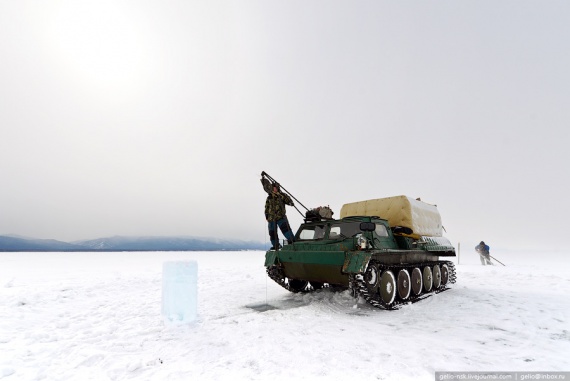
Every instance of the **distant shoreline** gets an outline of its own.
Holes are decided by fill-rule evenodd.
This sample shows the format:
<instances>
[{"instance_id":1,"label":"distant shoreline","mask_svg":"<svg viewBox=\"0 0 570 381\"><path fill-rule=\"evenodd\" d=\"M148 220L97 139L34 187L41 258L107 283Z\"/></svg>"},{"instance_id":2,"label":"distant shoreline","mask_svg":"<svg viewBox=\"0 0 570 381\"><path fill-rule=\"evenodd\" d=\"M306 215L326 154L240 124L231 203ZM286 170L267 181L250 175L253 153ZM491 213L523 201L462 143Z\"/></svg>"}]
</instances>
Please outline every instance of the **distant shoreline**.
<instances>
[{"instance_id":1,"label":"distant shoreline","mask_svg":"<svg viewBox=\"0 0 570 381\"><path fill-rule=\"evenodd\" d=\"M118 236L71 242L66 242L48 239L38 239L7 236L0 236L0 252L115 252L168 251L234 251L267 250L268 244L252 241L243 241L231 239L185 237L126 237Z\"/></svg>"}]
</instances>

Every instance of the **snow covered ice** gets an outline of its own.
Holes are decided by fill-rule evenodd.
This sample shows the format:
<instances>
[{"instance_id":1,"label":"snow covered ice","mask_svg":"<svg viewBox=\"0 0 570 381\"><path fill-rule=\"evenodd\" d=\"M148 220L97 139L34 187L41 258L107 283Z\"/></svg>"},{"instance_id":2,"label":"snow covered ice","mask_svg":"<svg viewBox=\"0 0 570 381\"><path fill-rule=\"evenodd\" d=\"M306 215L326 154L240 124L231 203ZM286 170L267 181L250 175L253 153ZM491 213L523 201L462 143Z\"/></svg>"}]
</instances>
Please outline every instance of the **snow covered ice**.
<instances>
[{"instance_id":1,"label":"snow covered ice","mask_svg":"<svg viewBox=\"0 0 570 381\"><path fill-rule=\"evenodd\" d=\"M52 380L346 380L434 380L435 371L569 371L570 325L570 268L567 253L539 253L529 254L492 252L508 266L480 266L476 253L463 252L457 270L458 281L452 289L395 311L379 310L351 297L349 292L335 293L325 290L305 295L289 293L268 278L264 266L264 252L34 253L0 253L0 377L1 381ZM195 321L189 324L164 324L161 311L162 265L170 261L196 261L200 270L198 285L199 304Z\"/></svg>"},{"instance_id":2,"label":"snow covered ice","mask_svg":"<svg viewBox=\"0 0 570 381\"><path fill-rule=\"evenodd\" d=\"M188 323L194 321L197 315L197 279L198 269L196 261L172 261L163 263L162 294L162 314L165 321L179 321L184 323Z\"/></svg>"}]
</instances>

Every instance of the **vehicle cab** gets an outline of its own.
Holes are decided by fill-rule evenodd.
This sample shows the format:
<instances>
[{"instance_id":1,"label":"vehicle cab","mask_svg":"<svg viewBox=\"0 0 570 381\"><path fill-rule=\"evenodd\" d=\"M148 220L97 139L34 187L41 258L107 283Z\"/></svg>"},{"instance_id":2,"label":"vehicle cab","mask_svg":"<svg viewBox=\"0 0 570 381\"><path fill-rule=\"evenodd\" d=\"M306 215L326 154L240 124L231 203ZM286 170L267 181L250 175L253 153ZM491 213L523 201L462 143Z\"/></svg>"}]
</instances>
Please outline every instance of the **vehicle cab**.
<instances>
[{"instance_id":1,"label":"vehicle cab","mask_svg":"<svg viewBox=\"0 0 570 381\"><path fill-rule=\"evenodd\" d=\"M302 224L298 230L295 237L296 243L301 245L306 244L315 243L335 245L341 243L346 246L350 246L350 249L398 249L397 243L387 221L376 217L364 217L349 217L339 220L333 220L313 222Z\"/></svg>"}]
</instances>

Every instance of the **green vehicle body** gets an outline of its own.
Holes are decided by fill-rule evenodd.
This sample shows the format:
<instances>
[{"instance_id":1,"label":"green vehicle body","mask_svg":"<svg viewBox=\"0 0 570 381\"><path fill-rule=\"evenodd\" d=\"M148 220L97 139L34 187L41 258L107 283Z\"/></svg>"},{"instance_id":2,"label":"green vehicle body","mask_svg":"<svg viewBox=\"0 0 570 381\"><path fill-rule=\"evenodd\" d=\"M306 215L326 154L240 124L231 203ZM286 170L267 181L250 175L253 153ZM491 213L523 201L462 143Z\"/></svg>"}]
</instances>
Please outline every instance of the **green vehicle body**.
<instances>
[{"instance_id":1,"label":"green vehicle body","mask_svg":"<svg viewBox=\"0 0 570 381\"><path fill-rule=\"evenodd\" d=\"M281 249L266 251L265 266L270 277L292 292L309 292L325 287L344 289L351 288L357 291L369 292L370 303L378 307L388 307L399 302L393 296L390 302L390 294L382 300L380 275L391 270L395 281L402 269L410 273L418 267L420 271L428 267L436 274L445 268L445 283L433 291L446 289L448 273L452 284L455 280L455 271L451 262L443 261L439 257L455 257L455 249L445 237L410 237L411 230L399 227L391 227L388 221L377 217L361 216L353 216L337 220L323 220L303 223L299 228L292 244L284 245ZM356 280L361 279L360 291L352 284ZM375 282L374 286L364 290L362 285ZM394 280L392 285L384 285L391 293L390 288L398 286ZM408 276L408 283L413 279ZM406 300L414 300L406 296ZM374 299L379 300L375 305Z\"/></svg>"}]
</instances>

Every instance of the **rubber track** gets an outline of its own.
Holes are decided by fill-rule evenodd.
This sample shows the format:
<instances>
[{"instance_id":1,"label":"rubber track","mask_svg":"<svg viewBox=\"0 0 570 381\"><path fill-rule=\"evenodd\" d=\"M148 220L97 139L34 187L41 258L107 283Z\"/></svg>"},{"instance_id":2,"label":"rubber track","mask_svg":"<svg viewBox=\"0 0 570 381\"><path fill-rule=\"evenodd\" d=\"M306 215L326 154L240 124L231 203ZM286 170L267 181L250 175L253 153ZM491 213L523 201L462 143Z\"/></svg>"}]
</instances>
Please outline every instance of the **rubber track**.
<instances>
[{"instance_id":1,"label":"rubber track","mask_svg":"<svg viewBox=\"0 0 570 381\"><path fill-rule=\"evenodd\" d=\"M441 285L437 289L433 289L427 293L422 287L422 293L416 296L411 294L406 300L400 300L396 292L396 296L394 302L390 304L383 302L379 293L372 295L366 285L362 274L358 274L351 276L351 281L360 296L362 296L368 303L377 308L389 310L395 310L404 305L420 301L430 296L451 289L445 285ZM407 269L411 276L412 269L418 267L421 271L426 266L432 267L436 264L442 265L447 264L449 273L448 276L448 284L452 284L456 282L456 272L454 263L450 261L427 262L411 264L404 264L395 266L385 265L379 263L371 260L369 264L377 264L381 274L386 270L390 270L395 274L397 284L397 274L402 269Z\"/></svg>"},{"instance_id":2,"label":"rubber track","mask_svg":"<svg viewBox=\"0 0 570 381\"><path fill-rule=\"evenodd\" d=\"M286 277L284 276L283 271L281 267L276 265L271 266L267 268L267 273L269 277L279 285L284 288L288 291L293 292L298 292L300 291L295 291L290 288L289 284L285 280Z\"/></svg>"},{"instance_id":3,"label":"rubber track","mask_svg":"<svg viewBox=\"0 0 570 381\"><path fill-rule=\"evenodd\" d=\"M349 275L349 289L351 289L355 297L360 295L365 299L367 303L377 308L388 310L395 310L404 305L420 301L432 295L445 291L450 288L443 285L436 289L432 289L428 294L424 291L418 296L411 295L407 300L401 300L396 296L395 301L389 305L383 302L379 294L372 295L366 286L362 274ZM456 272L454 263L450 261L446 261L428 262L412 264L406 264L394 266L384 265L374 261L369 262L377 265L381 271L390 270L394 272L397 280L397 273L402 269L407 269L410 274L413 268L417 267L421 269L426 266L432 267L436 263L440 265L447 264L449 273L448 276L448 284L452 284L456 283ZM309 286L303 290L296 290L291 288L284 275L282 268L276 265L267 268L267 275L279 285L290 292L297 293L307 293L315 290ZM333 289L336 287L329 287Z\"/></svg>"}]
</instances>

